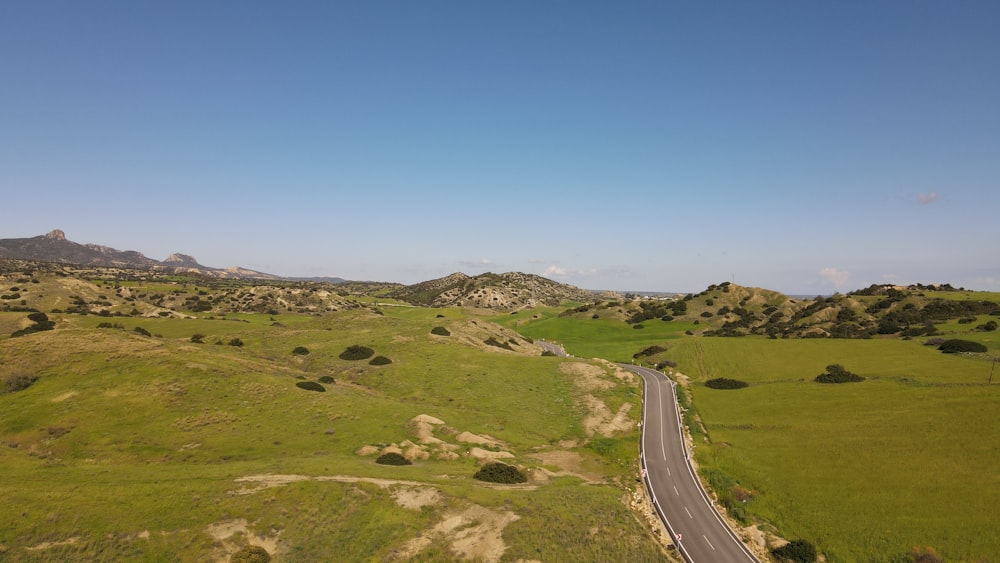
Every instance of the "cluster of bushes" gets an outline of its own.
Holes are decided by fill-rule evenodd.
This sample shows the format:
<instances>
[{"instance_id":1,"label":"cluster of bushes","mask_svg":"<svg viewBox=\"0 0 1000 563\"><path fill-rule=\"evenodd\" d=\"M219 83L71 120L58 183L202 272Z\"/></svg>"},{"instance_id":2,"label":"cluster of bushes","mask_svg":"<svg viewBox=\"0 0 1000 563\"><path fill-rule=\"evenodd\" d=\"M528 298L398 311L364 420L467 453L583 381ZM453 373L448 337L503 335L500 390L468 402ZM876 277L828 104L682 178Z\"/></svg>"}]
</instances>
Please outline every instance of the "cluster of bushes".
<instances>
[{"instance_id":1,"label":"cluster of bushes","mask_svg":"<svg viewBox=\"0 0 1000 563\"><path fill-rule=\"evenodd\" d=\"M16 331L11 334L12 338L26 335L38 332L50 330L54 329L55 324L53 321L49 320L46 314L41 312L33 312L28 315L28 319L32 321L32 325Z\"/></svg>"},{"instance_id":2,"label":"cluster of bushes","mask_svg":"<svg viewBox=\"0 0 1000 563\"><path fill-rule=\"evenodd\" d=\"M950 354L959 353L983 353L987 352L987 347L981 343L958 339L951 339L941 342L938 348L941 352Z\"/></svg>"},{"instance_id":3,"label":"cluster of bushes","mask_svg":"<svg viewBox=\"0 0 1000 563\"><path fill-rule=\"evenodd\" d=\"M724 378L715 378L706 381L705 385L710 388L717 389L738 389L748 387L748 383L739 380Z\"/></svg>"},{"instance_id":4,"label":"cluster of bushes","mask_svg":"<svg viewBox=\"0 0 1000 563\"><path fill-rule=\"evenodd\" d=\"M483 342L488 345L505 349L510 350L514 350L509 342L502 342L491 336Z\"/></svg>"},{"instance_id":5,"label":"cluster of bushes","mask_svg":"<svg viewBox=\"0 0 1000 563\"><path fill-rule=\"evenodd\" d=\"M520 470L513 466L498 462L490 462L482 466L473 477L478 480L487 482L509 484L525 483L528 479Z\"/></svg>"},{"instance_id":6,"label":"cluster of bushes","mask_svg":"<svg viewBox=\"0 0 1000 563\"><path fill-rule=\"evenodd\" d=\"M864 380L865 378L849 371L839 364L833 364L826 367L826 371L815 378L815 381L821 383L836 383L859 382Z\"/></svg>"}]
</instances>

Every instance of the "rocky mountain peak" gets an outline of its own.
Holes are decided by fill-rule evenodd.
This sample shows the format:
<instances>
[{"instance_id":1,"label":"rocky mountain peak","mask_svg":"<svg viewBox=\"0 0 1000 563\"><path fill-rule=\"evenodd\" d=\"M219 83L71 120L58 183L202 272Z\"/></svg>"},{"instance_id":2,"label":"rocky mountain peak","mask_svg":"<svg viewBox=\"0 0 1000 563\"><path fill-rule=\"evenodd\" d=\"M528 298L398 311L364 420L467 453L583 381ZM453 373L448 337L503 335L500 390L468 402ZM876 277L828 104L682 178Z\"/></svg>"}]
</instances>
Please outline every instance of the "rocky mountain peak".
<instances>
[{"instance_id":1,"label":"rocky mountain peak","mask_svg":"<svg viewBox=\"0 0 1000 563\"><path fill-rule=\"evenodd\" d=\"M179 266L200 267L200 265L195 258L189 255L178 253L171 253L164 261L165 264Z\"/></svg>"},{"instance_id":2,"label":"rocky mountain peak","mask_svg":"<svg viewBox=\"0 0 1000 563\"><path fill-rule=\"evenodd\" d=\"M57 229L55 229L44 235L45 239L56 241L65 241L66 237L64 231Z\"/></svg>"}]
</instances>

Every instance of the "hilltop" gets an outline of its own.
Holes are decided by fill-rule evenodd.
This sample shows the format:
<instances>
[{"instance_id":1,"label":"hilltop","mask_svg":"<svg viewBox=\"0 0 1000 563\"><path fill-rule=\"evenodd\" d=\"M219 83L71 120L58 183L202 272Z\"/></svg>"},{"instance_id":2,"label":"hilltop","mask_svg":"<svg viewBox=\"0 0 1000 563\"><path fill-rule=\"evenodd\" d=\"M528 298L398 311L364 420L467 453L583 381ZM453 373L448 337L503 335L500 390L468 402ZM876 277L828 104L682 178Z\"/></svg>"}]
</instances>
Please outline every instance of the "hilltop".
<instances>
[{"instance_id":1,"label":"hilltop","mask_svg":"<svg viewBox=\"0 0 1000 563\"><path fill-rule=\"evenodd\" d=\"M469 307L505 310L512 310L535 305L557 306L564 301L595 302L600 297L595 292L556 282L540 276L516 272L510 272L501 274L487 273L472 277L457 272L445 277L398 288L388 294L392 297L418 305L437 307Z\"/></svg>"},{"instance_id":2,"label":"hilltop","mask_svg":"<svg viewBox=\"0 0 1000 563\"><path fill-rule=\"evenodd\" d=\"M695 324L690 333L706 336L766 335L772 338L869 338L880 335L899 335L905 337L932 336L936 333L935 324L950 320L972 323L978 315L1000 315L996 295L953 288L947 284L898 286L894 285L876 285L849 293L803 300L793 298L776 291L725 283L711 285L702 292L677 298L613 300L582 306L566 311L563 315L582 318L614 318L633 325L658 321L685 321ZM985 331L996 330L996 323L985 322L980 328Z\"/></svg>"}]
</instances>

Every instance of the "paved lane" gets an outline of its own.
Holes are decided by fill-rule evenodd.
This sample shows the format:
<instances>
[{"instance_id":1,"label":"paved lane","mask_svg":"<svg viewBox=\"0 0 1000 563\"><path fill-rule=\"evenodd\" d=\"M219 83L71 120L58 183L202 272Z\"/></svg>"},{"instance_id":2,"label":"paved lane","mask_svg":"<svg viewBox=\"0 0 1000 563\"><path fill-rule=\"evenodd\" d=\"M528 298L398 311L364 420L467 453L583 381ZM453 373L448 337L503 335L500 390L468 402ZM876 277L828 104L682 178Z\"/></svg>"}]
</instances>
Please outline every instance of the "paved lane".
<instances>
[{"instance_id":1,"label":"paved lane","mask_svg":"<svg viewBox=\"0 0 1000 563\"><path fill-rule=\"evenodd\" d=\"M642 450L642 465L646 483L658 511L679 550L687 561L693 563L758 561L756 557L748 550L716 511L703 489L688 461L673 383L664 375L652 369L625 364L620 365L642 376L644 388Z\"/></svg>"}]
</instances>

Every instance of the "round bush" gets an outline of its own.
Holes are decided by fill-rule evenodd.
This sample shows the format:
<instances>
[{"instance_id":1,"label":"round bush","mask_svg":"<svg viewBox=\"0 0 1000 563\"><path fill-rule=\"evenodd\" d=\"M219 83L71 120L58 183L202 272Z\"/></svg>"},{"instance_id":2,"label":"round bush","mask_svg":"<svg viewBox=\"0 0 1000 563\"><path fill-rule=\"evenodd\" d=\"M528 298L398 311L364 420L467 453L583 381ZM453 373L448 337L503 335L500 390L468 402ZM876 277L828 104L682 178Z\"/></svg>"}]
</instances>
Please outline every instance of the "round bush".
<instances>
[{"instance_id":1,"label":"round bush","mask_svg":"<svg viewBox=\"0 0 1000 563\"><path fill-rule=\"evenodd\" d=\"M362 360L370 358L374 353L374 349L359 345L352 345L339 355L340 358L346 360Z\"/></svg>"},{"instance_id":2,"label":"round bush","mask_svg":"<svg viewBox=\"0 0 1000 563\"><path fill-rule=\"evenodd\" d=\"M230 563L269 563L271 559L270 554L263 547L251 545L245 546L233 554L230 558Z\"/></svg>"},{"instance_id":3,"label":"round bush","mask_svg":"<svg viewBox=\"0 0 1000 563\"><path fill-rule=\"evenodd\" d=\"M377 464L399 466L412 465L412 462L399 453L395 452L389 452L379 456L375 461Z\"/></svg>"},{"instance_id":4,"label":"round bush","mask_svg":"<svg viewBox=\"0 0 1000 563\"><path fill-rule=\"evenodd\" d=\"M498 462L484 464L474 476L475 479L487 482L510 484L523 483L527 481L526 476L519 470L513 466Z\"/></svg>"},{"instance_id":5,"label":"round bush","mask_svg":"<svg viewBox=\"0 0 1000 563\"><path fill-rule=\"evenodd\" d=\"M306 355L310 354L310 352L306 347L302 346L297 346L292 350L292 354L295 355Z\"/></svg>"},{"instance_id":6,"label":"round bush","mask_svg":"<svg viewBox=\"0 0 1000 563\"><path fill-rule=\"evenodd\" d=\"M317 382L311 381L300 381L296 383L297 388L298 387L305 390L321 392L325 392L326 390L324 386Z\"/></svg>"},{"instance_id":7,"label":"round bush","mask_svg":"<svg viewBox=\"0 0 1000 563\"><path fill-rule=\"evenodd\" d=\"M373 365L374 366L391 364L392 360L384 356L380 355L376 356L369 361L369 365Z\"/></svg>"},{"instance_id":8,"label":"round bush","mask_svg":"<svg viewBox=\"0 0 1000 563\"><path fill-rule=\"evenodd\" d=\"M329 375L325 375L320 377L319 376L318 380L320 383L331 384L335 383L335 378Z\"/></svg>"},{"instance_id":9,"label":"round bush","mask_svg":"<svg viewBox=\"0 0 1000 563\"><path fill-rule=\"evenodd\" d=\"M983 353L987 351L987 347L982 344L975 342L958 339L950 339L942 342L938 349L944 353L960 353L964 352Z\"/></svg>"},{"instance_id":10,"label":"round bush","mask_svg":"<svg viewBox=\"0 0 1000 563\"><path fill-rule=\"evenodd\" d=\"M738 389L748 387L748 383L739 380L724 378L715 378L706 381L705 385L710 388L717 389Z\"/></svg>"},{"instance_id":11,"label":"round bush","mask_svg":"<svg viewBox=\"0 0 1000 563\"><path fill-rule=\"evenodd\" d=\"M814 546L805 540L795 540L785 545L770 551L777 561L791 561L795 563L814 563L818 557Z\"/></svg>"},{"instance_id":12,"label":"round bush","mask_svg":"<svg viewBox=\"0 0 1000 563\"><path fill-rule=\"evenodd\" d=\"M826 367L826 372L816 377L814 381L821 383L836 383L859 382L866 378L850 372L837 363Z\"/></svg>"},{"instance_id":13,"label":"round bush","mask_svg":"<svg viewBox=\"0 0 1000 563\"><path fill-rule=\"evenodd\" d=\"M445 327L441 326L437 326L431 329L431 333L436 335L443 336L450 336L451 333Z\"/></svg>"}]
</instances>

